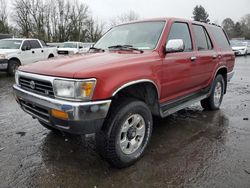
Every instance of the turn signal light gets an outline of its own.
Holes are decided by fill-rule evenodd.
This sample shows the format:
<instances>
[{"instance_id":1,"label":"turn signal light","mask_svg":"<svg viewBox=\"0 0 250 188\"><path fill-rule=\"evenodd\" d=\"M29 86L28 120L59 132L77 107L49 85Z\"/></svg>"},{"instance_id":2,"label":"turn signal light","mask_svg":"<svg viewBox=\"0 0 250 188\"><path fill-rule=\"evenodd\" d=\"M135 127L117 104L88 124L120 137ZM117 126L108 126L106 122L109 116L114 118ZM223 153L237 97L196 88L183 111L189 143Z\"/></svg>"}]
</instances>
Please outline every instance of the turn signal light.
<instances>
[{"instance_id":1,"label":"turn signal light","mask_svg":"<svg viewBox=\"0 0 250 188\"><path fill-rule=\"evenodd\" d=\"M59 110L53 109L51 111L51 115L56 118L65 120L69 120L67 119L69 118L67 113Z\"/></svg>"}]
</instances>

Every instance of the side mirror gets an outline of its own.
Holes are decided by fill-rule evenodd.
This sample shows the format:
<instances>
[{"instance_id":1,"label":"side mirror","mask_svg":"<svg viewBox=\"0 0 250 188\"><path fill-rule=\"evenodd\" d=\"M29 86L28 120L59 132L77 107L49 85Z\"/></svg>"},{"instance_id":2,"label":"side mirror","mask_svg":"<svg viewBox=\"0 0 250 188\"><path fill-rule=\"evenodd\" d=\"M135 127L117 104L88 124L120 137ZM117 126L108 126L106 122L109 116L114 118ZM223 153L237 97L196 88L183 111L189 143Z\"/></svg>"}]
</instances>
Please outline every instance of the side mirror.
<instances>
[{"instance_id":1,"label":"side mirror","mask_svg":"<svg viewBox=\"0 0 250 188\"><path fill-rule=\"evenodd\" d=\"M172 39L171 41L170 39L166 45L165 50L166 53L183 52L185 48L185 46L184 41L181 39Z\"/></svg>"}]
</instances>

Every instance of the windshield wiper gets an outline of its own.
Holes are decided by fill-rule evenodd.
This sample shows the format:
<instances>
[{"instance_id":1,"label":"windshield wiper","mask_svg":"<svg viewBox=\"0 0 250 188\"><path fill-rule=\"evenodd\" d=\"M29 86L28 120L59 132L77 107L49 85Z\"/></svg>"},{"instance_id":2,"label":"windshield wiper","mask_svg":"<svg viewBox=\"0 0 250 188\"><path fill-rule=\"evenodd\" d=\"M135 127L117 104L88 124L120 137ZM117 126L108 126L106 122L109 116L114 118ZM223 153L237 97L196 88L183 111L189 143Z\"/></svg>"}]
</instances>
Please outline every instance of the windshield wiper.
<instances>
[{"instance_id":1,"label":"windshield wiper","mask_svg":"<svg viewBox=\"0 0 250 188\"><path fill-rule=\"evenodd\" d=\"M115 46L110 46L107 48L111 49L126 50L139 51L141 53L145 52L144 51L134 47L131 45L113 45Z\"/></svg>"},{"instance_id":2,"label":"windshield wiper","mask_svg":"<svg viewBox=\"0 0 250 188\"><path fill-rule=\"evenodd\" d=\"M92 47L90 47L89 50L90 52L92 50L96 52L96 51L101 52L105 52L105 50L100 48Z\"/></svg>"}]
</instances>

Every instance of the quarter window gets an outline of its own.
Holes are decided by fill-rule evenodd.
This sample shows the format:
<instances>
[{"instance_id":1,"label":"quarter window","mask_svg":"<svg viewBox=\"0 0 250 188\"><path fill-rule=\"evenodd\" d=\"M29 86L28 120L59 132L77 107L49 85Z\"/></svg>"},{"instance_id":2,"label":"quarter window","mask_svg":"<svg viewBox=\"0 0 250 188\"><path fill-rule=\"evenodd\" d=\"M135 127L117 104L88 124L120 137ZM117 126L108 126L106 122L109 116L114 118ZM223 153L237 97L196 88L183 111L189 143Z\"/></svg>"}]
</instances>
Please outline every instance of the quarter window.
<instances>
[{"instance_id":1,"label":"quarter window","mask_svg":"<svg viewBox=\"0 0 250 188\"><path fill-rule=\"evenodd\" d=\"M183 51L192 51L193 48L192 45L191 37L188 24L186 23L181 23L177 22L173 24L170 31L167 42L170 40L175 39L182 39L185 45L185 50Z\"/></svg>"},{"instance_id":2,"label":"quarter window","mask_svg":"<svg viewBox=\"0 0 250 188\"><path fill-rule=\"evenodd\" d=\"M206 50L211 50L212 48L212 44L210 39L207 33L207 32L203 26L197 25L193 25L193 28L195 36L197 47L199 51Z\"/></svg>"},{"instance_id":3,"label":"quarter window","mask_svg":"<svg viewBox=\"0 0 250 188\"><path fill-rule=\"evenodd\" d=\"M216 42L219 46L220 48L229 49L230 49L230 44L228 39L225 33L220 27L214 26L210 26L209 29L212 33Z\"/></svg>"}]
</instances>

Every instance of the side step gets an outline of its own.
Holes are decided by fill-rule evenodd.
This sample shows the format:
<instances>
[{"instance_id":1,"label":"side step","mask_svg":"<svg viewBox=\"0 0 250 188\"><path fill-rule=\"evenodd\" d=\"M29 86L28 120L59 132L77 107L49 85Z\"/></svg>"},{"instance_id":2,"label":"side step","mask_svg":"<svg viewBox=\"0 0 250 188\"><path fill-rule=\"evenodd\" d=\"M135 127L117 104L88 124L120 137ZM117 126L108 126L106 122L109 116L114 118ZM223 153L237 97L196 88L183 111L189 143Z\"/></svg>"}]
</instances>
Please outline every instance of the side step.
<instances>
[{"instance_id":1,"label":"side step","mask_svg":"<svg viewBox=\"0 0 250 188\"><path fill-rule=\"evenodd\" d=\"M165 103L160 105L160 113L161 117L165 117L174 113L189 106L206 98L209 97L210 93L209 87L208 89L203 90L197 93L192 94L181 98L176 100Z\"/></svg>"}]
</instances>

